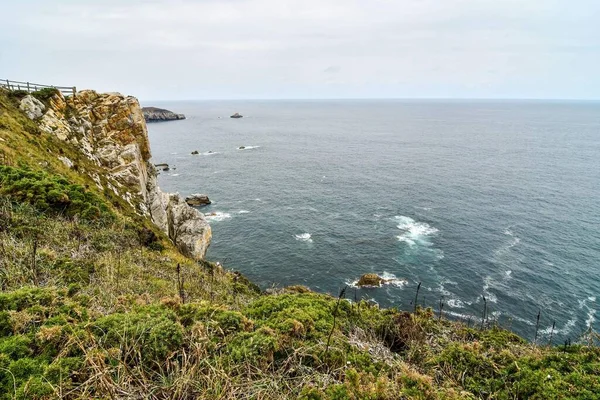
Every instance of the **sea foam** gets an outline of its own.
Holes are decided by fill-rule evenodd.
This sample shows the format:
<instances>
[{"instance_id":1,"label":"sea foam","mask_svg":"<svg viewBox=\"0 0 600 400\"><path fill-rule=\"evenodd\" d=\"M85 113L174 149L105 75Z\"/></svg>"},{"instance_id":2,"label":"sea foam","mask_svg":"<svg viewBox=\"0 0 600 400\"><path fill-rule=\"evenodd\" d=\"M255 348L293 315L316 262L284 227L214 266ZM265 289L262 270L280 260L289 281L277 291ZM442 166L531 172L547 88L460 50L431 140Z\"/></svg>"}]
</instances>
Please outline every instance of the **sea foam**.
<instances>
[{"instance_id":1,"label":"sea foam","mask_svg":"<svg viewBox=\"0 0 600 400\"><path fill-rule=\"evenodd\" d=\"M432 244L431 243L428 238L428 237L438 232L438 229L424 222L420 222L416 221L412 218L405 216L395 216L394 218L397 222L397 228L403 231L401 235L397 236L398 240L407 243L410 247L420 244L428 246Z\"/></svg>"},{"instance_id":2,"label":"sea foam","mask_svg":"<svg viewBox=\"0 0 600 400\"><path fill-rule=\"evenodd\" d=\"M226 220L231 218L231 214L217 211L218 212L213 212L205 214L205 219L211 222L218 222Z\"/></svg>"},{"instance_id":3,"label":"sea foam","mask_svg":"<svg viewBox=\"0 0 600 400\"><path fill-rule=\"evenodd\" d=\"M310 233L303 233L301 234L295 235L296 240L308 242L313 242L312 238Z\"/></svg>"}]
</instances>

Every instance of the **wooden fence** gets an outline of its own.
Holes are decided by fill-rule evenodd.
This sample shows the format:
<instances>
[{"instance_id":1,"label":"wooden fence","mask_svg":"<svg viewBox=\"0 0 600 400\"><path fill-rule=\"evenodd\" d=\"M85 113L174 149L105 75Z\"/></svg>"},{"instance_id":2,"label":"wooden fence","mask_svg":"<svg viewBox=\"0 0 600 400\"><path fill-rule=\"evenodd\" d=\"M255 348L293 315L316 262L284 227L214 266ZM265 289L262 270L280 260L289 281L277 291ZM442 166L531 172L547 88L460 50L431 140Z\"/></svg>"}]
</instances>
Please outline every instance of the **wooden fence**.
<instances>
[{"instance_id":1,"label":"wooden fence","mask_svg":"<svg viewBox=\"0 0 600 400\"><path fill-rule=\"evenodd\" d=\"M59 86L45 85L27 82L13 81L7 80L0 80L0 87L15 91L17 90L21 90L29 92L34 92L46 88L53 88L58 90L65 95L71 95L75 96L77 91L75 86L71 87Z\"/></svg>"}]
</instances>

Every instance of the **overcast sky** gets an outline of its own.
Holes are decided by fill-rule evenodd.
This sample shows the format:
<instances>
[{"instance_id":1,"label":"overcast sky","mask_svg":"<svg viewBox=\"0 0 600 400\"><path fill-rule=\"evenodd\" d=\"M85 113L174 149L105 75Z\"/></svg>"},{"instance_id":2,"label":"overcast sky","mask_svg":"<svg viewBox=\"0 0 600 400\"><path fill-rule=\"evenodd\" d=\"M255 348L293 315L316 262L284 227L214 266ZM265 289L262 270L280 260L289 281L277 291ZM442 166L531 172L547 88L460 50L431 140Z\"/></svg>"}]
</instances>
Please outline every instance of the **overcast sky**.
<instances>
[{"instance_id":1,"label":"overcast sky","mask_svg":"<svg viewBox=\"0 0 600 400\"><path fill-rule=\"evenodd\" d=\"M600 99L600 0L178 0L71 0L3 0L0 28L0 79L24 80L131 94L145 100L258 98L565 98Z\"/></svg>"}]
</instances>

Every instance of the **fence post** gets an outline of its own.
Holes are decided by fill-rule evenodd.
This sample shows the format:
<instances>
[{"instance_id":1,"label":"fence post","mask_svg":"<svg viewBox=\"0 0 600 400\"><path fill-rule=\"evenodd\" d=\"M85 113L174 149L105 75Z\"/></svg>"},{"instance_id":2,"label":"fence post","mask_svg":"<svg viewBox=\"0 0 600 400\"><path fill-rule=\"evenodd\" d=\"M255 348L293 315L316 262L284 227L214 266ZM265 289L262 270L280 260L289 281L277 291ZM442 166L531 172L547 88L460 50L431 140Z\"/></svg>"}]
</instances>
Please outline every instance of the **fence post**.
<instances>
[{"instance_id":1,"label":"fence post","mask_svg":"<svg viewBox=\"0 0 600 400\"><path fill-rule=\"evenodd\" d=\"M30 85L28 81L27 84L27 91L30 92Z\"/></svg>"},{"instance_id":2,"label":"fence post","mask_svg":"<svg viewBox=\"0 0 600 400\"><path fill-rule=\"evenodd\" d=\"M76 87L74 86L72 88L74 98L76 94Z\"/></svg>"},{"instance_id":3,"label":"fence post","mask_svg":"<svg viewBox=\"0 0 600 400\"><path fill-rule=\"evenodd\" d=\"M10 84L8 79L6 79L7 87L8 90L10 90Z\"/></svg>"}]
</instances>

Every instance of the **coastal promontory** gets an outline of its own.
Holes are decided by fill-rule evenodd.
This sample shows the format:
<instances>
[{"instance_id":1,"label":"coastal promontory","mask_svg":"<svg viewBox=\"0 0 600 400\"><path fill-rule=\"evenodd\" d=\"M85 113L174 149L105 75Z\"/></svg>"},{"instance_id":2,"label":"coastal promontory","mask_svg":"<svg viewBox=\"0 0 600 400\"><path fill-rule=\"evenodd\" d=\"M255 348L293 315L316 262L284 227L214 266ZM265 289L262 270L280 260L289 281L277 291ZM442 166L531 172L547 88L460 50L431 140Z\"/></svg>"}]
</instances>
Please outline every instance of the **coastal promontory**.
<instances>
[{"instance_id":1,"label":"coastal promontory","mask_svg":"<svg viewBox=\"0 0 600 400\"><path fill-rule=\"evenodd\" d=\"M179 114L172 111L155 107L143 107L142 111L146 122L157 122L177 120L181 120L186 118L184 114Z\"/></svg>"}]
</instances>

